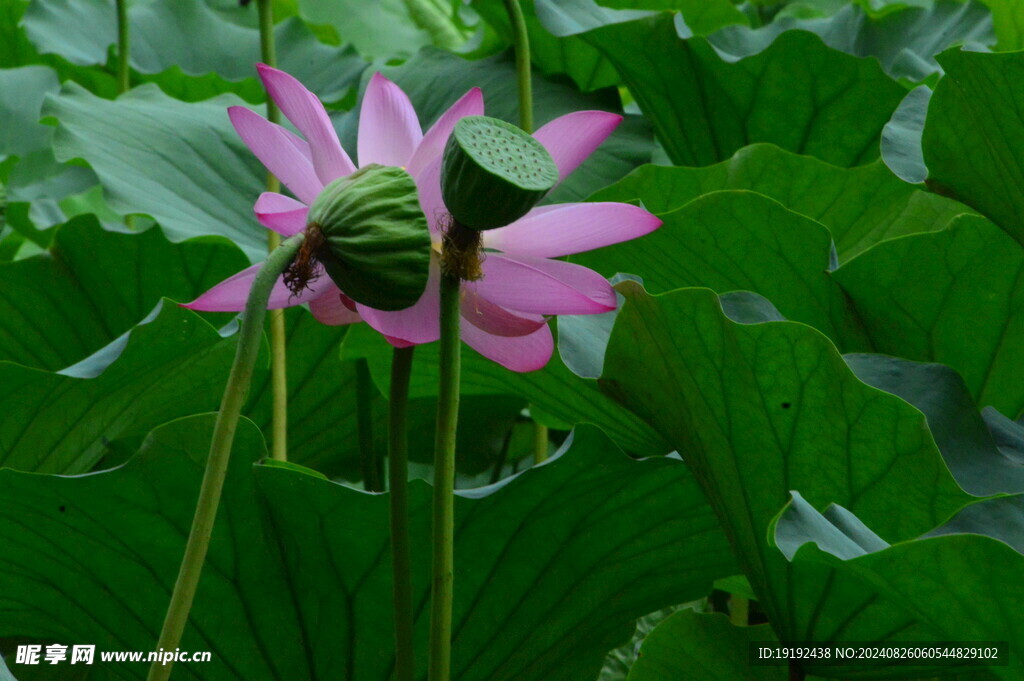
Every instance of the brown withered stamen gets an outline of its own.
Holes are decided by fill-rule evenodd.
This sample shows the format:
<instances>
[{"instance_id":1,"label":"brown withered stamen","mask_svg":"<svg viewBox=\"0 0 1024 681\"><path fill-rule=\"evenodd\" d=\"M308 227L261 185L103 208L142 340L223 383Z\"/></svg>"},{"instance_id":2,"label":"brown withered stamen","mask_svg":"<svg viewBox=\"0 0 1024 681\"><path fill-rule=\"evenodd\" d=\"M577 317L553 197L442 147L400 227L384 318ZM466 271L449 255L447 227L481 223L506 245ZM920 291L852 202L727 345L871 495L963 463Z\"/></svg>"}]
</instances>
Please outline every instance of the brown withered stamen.
<instances>
[{"instance_id":1,"label":"brown withered stamen","mask_svg":"<svg viewBox=\"0 0 1024 681\"><path fill-rule=\"evenodd\" d=\"M283 274L283 282L293 295L297 295L307 288L311 282L316 280L317 251L323 246L325 239L319 224L313 222L306 226L306 237L295 259Z\"/></svg>"},{"instance_id":2,"label":"brown withered stamen","mask_svg":"<svg viewBox=\"0 0 1024 681\"><path fill-rule=\"evenodd\" d=\"M452 216L448 215L442 225L443 234L441 256L441 269L444 274L457 277L464 281L474 281L482 278L482 241L480 232L469 228L456 221Z\"/></svg>"}]
</instances>

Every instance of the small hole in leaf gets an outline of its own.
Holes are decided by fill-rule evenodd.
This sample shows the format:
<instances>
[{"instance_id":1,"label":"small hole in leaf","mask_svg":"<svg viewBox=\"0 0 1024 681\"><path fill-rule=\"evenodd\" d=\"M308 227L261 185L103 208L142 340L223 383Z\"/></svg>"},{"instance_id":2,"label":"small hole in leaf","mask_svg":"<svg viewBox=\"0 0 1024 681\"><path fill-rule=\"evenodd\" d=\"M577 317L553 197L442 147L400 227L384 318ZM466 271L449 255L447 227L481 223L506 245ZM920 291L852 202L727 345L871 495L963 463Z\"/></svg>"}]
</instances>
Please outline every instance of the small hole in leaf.
<instances>
[{"instance_id":1,"label":"small hole in leaf","mask_svg":"<svg viewBox=\"0 0 1024 681\"><path fill-rule=\"evenodd\" d=\"M782 409L788 409L791 407L791 403L787 402L783 402L781 405Z\"/></svg>"},{"instance_id":2,"label":"small hole in leaf","mask_svg":"<svg viewBox=\"0 0 1024 681\"><path fill-rule=\"evenodd\" d=\"M66 507L63 505L62 504L59 508L59 512L63 513L66 511Z\"/></svg>"}]
</instances>

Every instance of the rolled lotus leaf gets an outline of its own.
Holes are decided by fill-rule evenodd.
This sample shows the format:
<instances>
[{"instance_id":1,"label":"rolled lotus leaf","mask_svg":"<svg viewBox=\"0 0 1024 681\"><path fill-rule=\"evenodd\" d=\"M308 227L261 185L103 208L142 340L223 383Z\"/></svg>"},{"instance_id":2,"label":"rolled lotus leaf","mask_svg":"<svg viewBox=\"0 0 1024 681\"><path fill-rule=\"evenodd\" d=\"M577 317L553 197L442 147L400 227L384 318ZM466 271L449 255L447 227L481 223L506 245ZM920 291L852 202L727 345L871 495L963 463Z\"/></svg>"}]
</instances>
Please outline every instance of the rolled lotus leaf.
<instances>
[{"instance_id":1,"label":"rolled lotus leaf","mask_svg":"<svg viewBox=\"0 0 1024 681\"><path fill-rule=\"evenodd\" d=\"M428 277L431 249L431 241L426 217L420 206L415 181L403 168L372 164L328 184L309 209L307 231L313 233L319 230L323 235L315 250L316 259L322 263L327 273L344 294L359 303L381 310L398 310L414 305L423 294Z\"/></svg>"},{"instance_id":2,"label":"rolled lotus leaf","mask_svg":"<svg viewBox=\"0 0 1024 681\"><path fill-rule=\"evenodd\" d=\"M500 120L483 116L468 116L459 120L448 140L444 154L441 176L442 199L455 221L471 229L484 230L502 227L522 217L542 199L558 182L558 169L545 147L533 137L515 126Z\"/></svg>"}]
</instances>

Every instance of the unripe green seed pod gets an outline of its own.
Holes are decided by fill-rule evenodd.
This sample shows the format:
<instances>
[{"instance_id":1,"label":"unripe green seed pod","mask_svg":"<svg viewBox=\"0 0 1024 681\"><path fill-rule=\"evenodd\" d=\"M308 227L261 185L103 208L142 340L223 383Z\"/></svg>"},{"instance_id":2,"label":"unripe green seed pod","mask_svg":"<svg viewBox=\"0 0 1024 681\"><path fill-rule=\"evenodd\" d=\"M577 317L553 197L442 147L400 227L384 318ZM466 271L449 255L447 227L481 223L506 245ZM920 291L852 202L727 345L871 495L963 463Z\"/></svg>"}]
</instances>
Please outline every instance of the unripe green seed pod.
<instances>
[{"instance_id":1,"label":"unripe green seed pod","mask_svg":"<svg viewBox=\"0 0 1024 681\"><path fill-rule=\"evenodd\" d=\"M372 164L327 185L311 206L308 216L307 237L313 244L315 258L320 261L335 284L351 299L379 310L400 310L415 304L425 290L431 254L431 241L426 217L421 209L414 180L403 168Z\"/></svg>"},{"instance_id":2,"label":"unripe green seed pod","mask_svg":"<svg viewBox=\"0 0 1024 681\"><path fill-rule=\"evenodd\" d=\"M558 181L558 169L545 147L530 135L515 126L500 120L483 116L469 116L459 120L449 138L444 154L441 175L442 198L448 210L456 221L474 230L486 230L505 226L525 215Z\"/></svg>"}]
</instances>

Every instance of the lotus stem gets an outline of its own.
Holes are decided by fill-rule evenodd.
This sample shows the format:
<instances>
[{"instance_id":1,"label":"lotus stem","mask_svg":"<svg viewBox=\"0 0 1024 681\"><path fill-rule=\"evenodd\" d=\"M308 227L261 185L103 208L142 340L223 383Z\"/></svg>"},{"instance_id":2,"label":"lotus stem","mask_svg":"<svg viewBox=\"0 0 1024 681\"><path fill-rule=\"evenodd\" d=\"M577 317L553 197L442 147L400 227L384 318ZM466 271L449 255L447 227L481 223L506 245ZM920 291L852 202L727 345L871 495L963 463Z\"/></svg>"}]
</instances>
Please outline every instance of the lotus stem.
<instances>
[{"instance_id":1,"label":"lotus stem","mask_svg":"<svg viewBox=\"0 0 1024 681\"><path fill-rule=\"evenodd\" d=\"M749 622L749 614L750 604L748 599L734 594L730 595L730 620L733 625L738 626L748 626Z\"/></svg>"},{"instance_id":2,"label":"lotus stem","mask_svg":"<svg viewBox=\"0 0 1024 681\"><path fill-rule=\"evenodd\" d=\"M129 59L130 55L129 32L129 25L126 6L127 0L116 0L118 59L118 94L126 92L130 87Z\"/></svg>"},{"instance_id":3,"label":"lotus stem","mask_svg":"<svg viewBox=\"0 0 1024 681\"><path fill-rule=\"evenodd\" d=\"M528 133L533 133L532 85L531 76L531 61L529 40L524 15L518 0L504 0L505 7L512 27L518 85L520 116L519 126Z\"/></svg>"},{"instance_id":4,"label":"lotus stem","mask_svg":"<svg viewBox=\"0 0 1024 681\"><path fill-rule=\"evenodd\" d=\"M548 456L549 436L549 431L548 427L534 421L533 433L534 437L533 442L534 464L540 464L547 460Z\"/></svg>"},{"instance_id":5,"label":"lotus stem","mask_svg":"<svg viewBox=\"0 0 1024 681\"><path fill-rule=\"evenodd\" d=\"M276 280L291 262L304 240L304 235L300 234L287 239L279 249L270 254L257 274L250 291L243 316L235 358L216 420L207 463L187 544L156 649L174 650L178 647L187 622L208 549L227 471L236 428L250 385L261 342L264 321L269 297ZM166 681L170 676L173 664L155 661L149 670L148 681Z\"/></svg>"},{"instance_id":6,"label":"lotus stem","mask_svg":"<svg viewBox=\"0 0 1024 681\"><path fill-rule=\"evenodd\" d=\"M286 334L284 310L271 310L269 315L271 358L272 413L271 436L271 457L278 460L287 460L287 414L288 404ZM262 61L269 66L276 67L276 52L272 6L272 0L257 0L258 19ZM267 101L267 120L273 123L279 123L281 116L273 98L268 96ZM267 191L277 193L280 189L279 179L268 172L266 185ZM280 235L272 231L268 234L268 252L273 252L281 243Z\"/></svg>"},{"instance_id":7,"label":"lotus stem","mask_svg":"<svg viewBox=\"0 0 1024 681\"><path fill-rule=\"evenodd\" d=\"M460 315L461 278L442 265L440 289L440 375L435 450L432 529L433 556L432 561L432 603L428 671L428 681L450 681L454 558L454 498L455 452L459 399L460 366L461 362ZM457 232L466 228L456 222L450 229L445 241L446 247L451 248L451 243L458 243ZM454 254L453 262L460 262L461 254ZM451 255L442 253L442 263Z\"/></svg>"}]
</instances>

